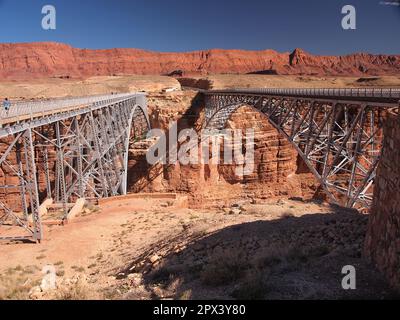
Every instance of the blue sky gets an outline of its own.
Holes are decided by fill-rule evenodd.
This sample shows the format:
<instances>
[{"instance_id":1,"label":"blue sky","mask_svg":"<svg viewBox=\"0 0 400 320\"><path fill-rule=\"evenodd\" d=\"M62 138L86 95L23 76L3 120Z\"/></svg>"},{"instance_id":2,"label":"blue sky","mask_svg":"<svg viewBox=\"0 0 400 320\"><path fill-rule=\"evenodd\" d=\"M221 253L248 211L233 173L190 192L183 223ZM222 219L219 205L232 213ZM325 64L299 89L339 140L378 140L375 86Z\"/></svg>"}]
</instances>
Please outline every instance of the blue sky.
<instances>
[{"instance_id":1,"label":"blue sky","mask_svg":"<svg viewBox=\"0 0 400 320\"><path fill-rule=\"evenodd\" d=\"M380 0L247 0L70 0L0 0L0 43L17 42L50 41L64 42L78 48L111 48L115 47L138 48L161 51L187 51L214 48L261 50L270 48L280 51L291 51L298 46L314 54L343 54L362 51L376 53L400 54L400 6L379 5ZM41 29L41 9L44 4L55 5L57 12L57 29L49 31ZM357 30L343 30L341 26L341 8L347 4L355 5L357 12Z\"/></svg>"}]
</instances>

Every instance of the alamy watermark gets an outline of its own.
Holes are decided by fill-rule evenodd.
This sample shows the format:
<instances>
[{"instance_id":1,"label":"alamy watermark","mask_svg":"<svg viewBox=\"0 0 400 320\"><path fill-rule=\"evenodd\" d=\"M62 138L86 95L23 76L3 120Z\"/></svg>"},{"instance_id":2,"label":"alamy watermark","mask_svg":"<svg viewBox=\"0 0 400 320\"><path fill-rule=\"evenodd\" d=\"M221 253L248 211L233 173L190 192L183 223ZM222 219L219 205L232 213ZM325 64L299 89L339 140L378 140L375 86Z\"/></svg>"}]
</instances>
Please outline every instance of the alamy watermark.
<instances>
[{"instance_id":1,"label":"alamy watermark","mask_svg":"<svg viewBox=\"0 0 400 320\"><path fill-rule=\"evenodd\" d=\"M42 18L41 23L42 29L47 30L55 30L56 28L56 8L52 5L45 5L44 7L43 5L41 12L44 16Z\"/></svg>"},{"instance_id":2,"label":"alamy watermark","mask_svg":"<svg viewBox=\"0 0 400 320\"><path fill-rule=\"evenodd\" d=\"M56 30L56 9L54 5L47 4L43 6L41 12L43 16L41 22L42 29L47 30ZM341 21L341 25L344 30L356 30L356 8L352 5L349 4L342 7L341 12L344 16ZM379 4L390 5L394 5L399 6L400 2L396 0L397 1L383 1Z\"/></svg>"},{"instance_id":3,"label":"alamy watermark","mask_svg":"<svg viewBox=\"0 0 400 320\"><path fill-rule=\"evenodd\" d=\"M187 129L181 130L178 135L178 127L175 121L169 128L167 135L162 129L153 129L149 132L148 137L158 137L157 142L151 146L146 156L148 164L154 165L158 163L167 164L175 164L178 162L182 165L210 164L221 165L235 165L235 174L240 177L254 173L254 129L250 128L245 130L239 129L204 129L197 133L194 129Z\"/></svg>"},{"instance_id":4,"label":"alamy watermark","mask_svg":"<svg viewBox=\"0 0 400 320\"><path fill-rule=\"evenodd\" d=\"M356 28L356 8L352 5L346 5L342 7L342 9L341 13L345 15L342 19L341 25L344 30L355 30Z\"/></svg>"},{"instance_id":5,"label":"alamy watermark","mask_svg":"<svg viewBox=\"0 0 400 320\"><path fill-rule=\"evenodd\" d=\"M354 266L350 265L347 265L342 268L342 274L345 275L342 279L342 288L345 290L356 290L356 270Z\"/></svg>"},{"instance_id":6,"label":"alamy watermark","mask_svg":"<svg viewBox=\"0 0 400 320\"><path fill-rule=\"evenodd\" d=\"M399 6L400 6L400 0L393 0L391 1L381 1L380 4L383 5Z\"/></svg>"}]
</instances>

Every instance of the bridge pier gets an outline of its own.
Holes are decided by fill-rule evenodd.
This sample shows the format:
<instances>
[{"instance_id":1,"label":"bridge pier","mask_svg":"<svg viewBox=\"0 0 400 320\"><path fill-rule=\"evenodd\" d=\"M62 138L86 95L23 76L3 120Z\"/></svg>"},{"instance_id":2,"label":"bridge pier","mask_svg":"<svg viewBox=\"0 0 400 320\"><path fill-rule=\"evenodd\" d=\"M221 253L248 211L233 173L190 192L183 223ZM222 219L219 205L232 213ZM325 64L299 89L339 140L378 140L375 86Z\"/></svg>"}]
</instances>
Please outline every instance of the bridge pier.
<instances>
[{"instance_id":1,"label":"bridge pier","mask_svg":"<svg viewBox=\"0 0 400 320\"><path fill-rule=\"evenodd\" d=\"M400 289L400 226L400 197L398 193L400 185L400 115L392 114L384 124L385 135L382 152L382 159L377 170L377 177L373 203L367 230L364 253L377 267L386 277L394 288Z\"/></svg>"}]
</instances>

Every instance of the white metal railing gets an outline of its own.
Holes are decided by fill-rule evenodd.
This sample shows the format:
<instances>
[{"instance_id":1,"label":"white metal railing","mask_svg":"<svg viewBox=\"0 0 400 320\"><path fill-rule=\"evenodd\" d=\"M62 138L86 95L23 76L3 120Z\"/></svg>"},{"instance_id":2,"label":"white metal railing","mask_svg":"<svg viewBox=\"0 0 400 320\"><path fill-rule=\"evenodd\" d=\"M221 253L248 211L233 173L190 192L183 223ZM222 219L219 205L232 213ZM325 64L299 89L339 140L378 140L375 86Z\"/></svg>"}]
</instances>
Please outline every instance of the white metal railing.
<instances>
[{"instance_id":1,"label":"white metal railing","mask_svg":"<svg viewBox=\"0 0 400 320\"><path fill-rule=\"evenodd\" d=\"M320 88L322 89L314 88L294 88L282 89L268 88L252 89L246 88L242 89L237 87L236 89L216 90L212 90L208 91L209 95L217 92L226 93L253 93L278 95L299 96L319 96L342 97L350 97L373 98L389 98L400 99L400 89L396 88L381 89L359 88L340 89L326 88Z\"/></svg>"},{"instance_id":2,"label":"white metal railing","mask_svg":"<svg viewBox=\"0 0 400 320\"><path fill-rule=\"evenodd\" d=\"M29 116L33 118L49 112L56 112L63 109L82 106L111 104L138 94L126 93L122 94L98 95L92 96L68 98L50 100L46 100L27 102L11 102L10 108L8 112L4 109L1 101L0 118L2 121L13 118L13 119L24 116Z\"/></svg>"}]
</instances>

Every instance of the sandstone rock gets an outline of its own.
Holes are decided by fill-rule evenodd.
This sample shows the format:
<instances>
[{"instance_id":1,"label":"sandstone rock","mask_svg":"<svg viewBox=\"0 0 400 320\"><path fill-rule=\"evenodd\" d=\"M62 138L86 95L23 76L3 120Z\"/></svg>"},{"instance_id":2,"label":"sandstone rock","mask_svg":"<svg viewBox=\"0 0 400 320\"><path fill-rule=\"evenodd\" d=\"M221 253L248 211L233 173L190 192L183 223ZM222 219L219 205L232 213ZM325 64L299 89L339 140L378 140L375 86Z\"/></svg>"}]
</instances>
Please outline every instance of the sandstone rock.
<instances>
[{"instance_id":1,"label":"sandstone rock","mask_svg":"<svg viewBox=\"0 0 400 320\"><path fill-rule=\"evenodd\" d=\"M188 74L205 74L267 72L273 72L277 74L346 75L346 76L371 74L378 75L397 75L400 71L400 55L376 55L360 53L343 56L314 56L300 49L294 50L292 54L284 53L279 53L273 50L252 51L238 50L222 50L218 49L180 53L168 53L156 52L134 49L117 49L99 50L77 49L61 43L49 42L45 43L28 43L0 44L0 60L4 62L0 67L0 77L4 79L26 79L50 77L82 77L130 74L152 74L166 75L180 69L183 75Z\"/></svg>"},{"instance_id":2,"label":"sandstone rock","mask_svg":"<svg viewBox=\"0 0 400 320\"><path fill-rule=\"evenodd\" d=\"M153 264L160 260L162 258L158 255L156 254L154 255L149 258L149 261Z\"/></svg>"},{"instance_id":3,"label":"sandstone rock","mask_svg":"<svg viewBox=\"0 0 400 320\"><path fill-rule=\"evenodd\" d=\"M28 295L29 295L30 299L37 300L41 299L43 297L43 293L40 287L41 286L36 286L31 288Z\"/></svg>"},{"instance_id":4,"label":"sandstone rock","mask_svg":"<svg viewBox=\"0 0 400 320\"><path fill-rule=\"evenodd\" d=\"M129 279L132 286L138 286L142 284L143 280L143 278L142 274L138 273L133 273L128 275L128 279Z\"/></svg>"},{"instance_id":5,"label":"sandstone rock","mask_svg":"<svg viewBox=\"0 0 400 320\"><path fill-rule=\"evenodd\" d=\"M241 214L241 209L237 208L232 208L231 210L230 208L229 214L236 215Z\"/></svg>"}]
</instances>

